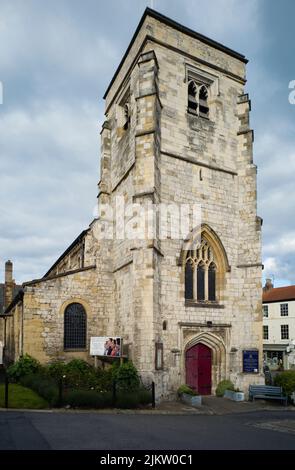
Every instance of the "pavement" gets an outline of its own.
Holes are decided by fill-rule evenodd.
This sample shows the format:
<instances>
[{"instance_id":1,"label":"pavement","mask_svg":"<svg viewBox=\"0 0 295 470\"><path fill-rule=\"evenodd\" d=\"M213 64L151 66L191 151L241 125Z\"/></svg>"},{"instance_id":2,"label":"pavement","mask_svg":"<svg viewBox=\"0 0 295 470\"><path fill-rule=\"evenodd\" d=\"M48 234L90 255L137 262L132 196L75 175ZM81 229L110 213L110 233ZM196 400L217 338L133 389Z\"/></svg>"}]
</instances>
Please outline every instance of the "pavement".
<instances>
[{"instance_id":1,"label":"pavement","mask_svg":"<svg viewBox=\"0 0 295 470\"><path fill-rule=\"evenodd\" d=\"M281 413L288 412L295 412L295 406L290 405L284 406L280 403L276 401L263 400L236 402L226 398L222 398L214 396L202 396L202 405L199 407L193 407L183 403L179 400L171 401L163 401L154 408L151 406L139 409L119 409L115 408L103 409L79 409L65 408L43 409L45 410L14 409L13 411L23 412L40 413L73 413L112 414L116 415L121 414L164 415L225 415L256 412L261 411L277 411ZM13 410L11 409L0 408L0 412L8 412Z\"/></svg>"},{"instance_id":2,"label":"pavement","mask_svg":"<svg viewBox=\"0 0 295 470\"><path fill-rule=\"evenodd\" d=\"M295 411L295 406L290 405L286 407L277 401L263 400L236 402L226 398L222 398L214 396L202 396L202 406L197 408L186 405L179 401L165 401L156 406L156 410L149 410L149 413L168 414L188 414L223 415L238 413L242 413L262 411L291 411L289 412Z\"/></svg>"}]
</instances>

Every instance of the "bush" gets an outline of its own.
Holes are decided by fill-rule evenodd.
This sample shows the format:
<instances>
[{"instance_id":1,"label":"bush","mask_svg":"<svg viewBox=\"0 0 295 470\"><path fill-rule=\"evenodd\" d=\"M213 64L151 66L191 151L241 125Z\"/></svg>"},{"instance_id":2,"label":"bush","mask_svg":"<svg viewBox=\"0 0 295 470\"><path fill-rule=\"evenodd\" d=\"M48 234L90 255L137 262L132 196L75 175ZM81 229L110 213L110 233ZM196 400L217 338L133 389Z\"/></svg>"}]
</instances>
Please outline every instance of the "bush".
<instances>
[{"instance_id":1,"label":"bush","mask_svg":"<svg viewBox=\"0 0 295 470\"><path fill-rule=\"evenodd\" d=\"M123 391L118 393L116 401L116 407L119 408L124 409L128 409L137 408L139 404L139 397L138 393L128 393L127 391Z\"/></svg>"},{"instance_id":2,"label":"bush","mask_svg":"<svg viewBox=\"0 0 295 470\"><path fill-rule=\"evenodd\" d=\"M216 396L221 397L223 397L225 392L225 390L230 390L234 391L234 387L233 383L229 380L222 380L218 385L216 389Z\"/></svg>"},{"instance_id":3,"label":"bush","mask_svg":"<svg viewBox=\"0 0 295 470\"><path fill-rule=\"evenodd\" d=\"M178 388L177 393L179 397L184 393L195 396L199 394L192 389L192 388L185 384L183 384Z\"/></svg>"},{"instance_id":4,"label":"bush","mask_svg":"<svg viewBox=\"0 0 295 470\"><path fill-rule=\"evenodd\" d=\"M64 398L64 403L74 407L97 408L101 408L108 407L112 405L112 394L109 392L100 393L95 391L83 390L74 390L67 392Z\"/></svg>"},{"instance_id":5,"label":"bush","mask_svg":"<svg viewBox=\"0 0 295 470\"><path fill-rule=\"evenodd\" d=\"M149 391L144 389L140 389L137 393L138 397L138 403L142 405L146 405L152 403L152 393Z\"/></svg>"},{"instance_id":6,"label":"bush","mask_svg":"<svg viewBox=\"0 0 295 470\"><path fill-rule=\"evenodd\" d=\"M274 385L282 387L284 392L287 396L291 396L294 391L295 393L295 370L288 370L283 372L282 372L277 375L276 376L274 380Z\"/></svg>"},{"instance_id":7,"label":"bush","mask_svg":"<svg viewBox=\"0 0 295 470\"><path fill-rule=\"evenodd\" d=\"M65 374L66 376L66 365L64 362L60 361L56 361L56 362L51 363L46 367L47 373L48 375L56 380L60 380Z\"/></svg>"},{"instance_id":8,"label":"bush","mask_svg":"<svg viewBox=\"0 0 295 470\"><path fill-rule=\"evenodd\" d=\"M30 375L41 371L42 369L41 363L29 355L25 354L24 356L20 357L20 359L10 366L7 370L8 375L10 380L18 382L23 376Z\"/></svg>"},{"instance_id":9,"label":"bush","mask_svg":"<svg viewBox=\"0 0 295 470\"><path fill-rule=\"evenodd\" d=\"M58 387L56 381L40 373L36 373L21 377L20 381L21 385L29 388L35 391L39 395L45 399L51 406L55 406L58 404L59 394Z\"/></svg>"},{"instance_id":10,"label":"bush","mask_svg":"<svg viewBox=\"0 0 295 470\"><path fill-rule=\"evenodd\" d=\"M125 390L127 391L138 390L140 385L140 381L139 376L137 370L131 361L127 361L122 364L118 367L113 369L113 379L116 381L118 390Z\"/></svg>"},{"instance_id":11,"label":"bush","mask_svg":"<svg viewBox=\"0 0 295 470\"><path fill-rule=\"evenodd\" d=\"M67 363L57 361L47 366L48 375L58 381L63 377L65 387L70 388L77 388L83 390L87 390L94 389L100 391L110 391L112 386L112 374L111 370L96 369L85 361L79 359L75 359Z\"/></svg>"},{"instance_id":12,"label":"bush","mask_svg":"<svg viewBox=\"0 0 295 470\"><path fill-rule=\"evenodd\" d=\"M66 372L70 374L71 373L75 373L86 374L90 372L94 372L96 370L90 364L85 361L81 359L73 359L65 365Z\"/></svg>"}]
</instances>

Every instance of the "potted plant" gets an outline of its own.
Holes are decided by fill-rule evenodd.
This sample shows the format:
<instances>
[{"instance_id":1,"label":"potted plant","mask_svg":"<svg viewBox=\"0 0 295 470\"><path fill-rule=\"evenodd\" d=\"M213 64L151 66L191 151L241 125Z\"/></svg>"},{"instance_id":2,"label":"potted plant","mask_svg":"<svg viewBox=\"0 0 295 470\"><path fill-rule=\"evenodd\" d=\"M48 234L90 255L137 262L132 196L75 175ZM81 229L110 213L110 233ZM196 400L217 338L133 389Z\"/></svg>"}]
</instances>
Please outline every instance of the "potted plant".
<instances>
[{"instance_id":1,"label":"potted plant","mask_svg":"<svg viewBox=\"0 0 295 470\"><path fill-rule=\"evenodd\" d=\"M229 380L222 380L218 385L216 389L216 395L220 397L225 397L235 401L244 401L245 397L244 396L244 392L240 391L239 389L234 387L233 383Z\"/></svg>"},{"instance_id":2,"label":"potted plant","mask_svg":"<svg viewBox=\"0 0 295 470\"><path fill-rule=\"evenodd\" d=\"M225 390L224 397L227 398L228 398L234 401L244 401L245 398L244 393L237 388L233 390Z\"/></svg>"},{"instance_id":3,"label":"potted plant","mask_svg":"<svg viewBox=\"0 0 295 470\"><path fill-rule=\"evenodd\" d=\"M177 392L178 396L182 402L191 406L196 407L201 406L202 402L202 397L195 391L192 388L185 384L183 384L178 388Z\"/></svg>"}]
</instances>

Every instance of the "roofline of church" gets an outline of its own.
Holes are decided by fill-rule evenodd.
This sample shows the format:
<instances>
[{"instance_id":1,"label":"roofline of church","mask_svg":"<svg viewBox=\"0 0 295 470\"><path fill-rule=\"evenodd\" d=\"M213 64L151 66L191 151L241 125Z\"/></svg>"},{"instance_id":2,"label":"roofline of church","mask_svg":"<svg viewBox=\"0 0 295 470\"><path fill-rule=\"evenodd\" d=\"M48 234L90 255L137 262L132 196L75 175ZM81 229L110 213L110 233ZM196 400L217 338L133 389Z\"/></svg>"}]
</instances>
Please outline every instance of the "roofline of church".
<instances>
[{"instance_id":1,"label":"roofline of church","mask_svg":"<svg viewBox=\"0 0 295 470\"><path fill-rule=\"evenodd\" d=\"M8 313L23 299L24 293L23 289L21 289L15 296L11 302L7 307L4 312L5 313L0 316L3 317L7 316Z\"/></svg>"},{"instance_id":2,"label":"roofline of church","mask_svg":"<svg viewBox=\"0 0 295 470\"><path fill-rule=\"evenodd\" d=\"M128 55L137 36L147 16L149 16L183 33L201 41L206 44L227 54L245 63L248 63L248 59L244 55L237 52L232 49L227 47L222 44L207 37L181 24L158 12L148 7L147 6L140 21L123 57L119 64L107 89L103 97L105 100L125 60Z\"/></svg>"},{"instance_id":3,"label":"roofline of church","mask_svg":"<svg viewBox=\"0 0 295 470\"><path fill-rule=\"evenodd\" d=\"M72 243L62 254L55 262L46 273L43 277L42 279L46 278L49 274L59 263L75 246L76 245L83 239L89 230L90 229L85 229L87 230L83 230L79 235Z\"/></svg>"}]
</instances>

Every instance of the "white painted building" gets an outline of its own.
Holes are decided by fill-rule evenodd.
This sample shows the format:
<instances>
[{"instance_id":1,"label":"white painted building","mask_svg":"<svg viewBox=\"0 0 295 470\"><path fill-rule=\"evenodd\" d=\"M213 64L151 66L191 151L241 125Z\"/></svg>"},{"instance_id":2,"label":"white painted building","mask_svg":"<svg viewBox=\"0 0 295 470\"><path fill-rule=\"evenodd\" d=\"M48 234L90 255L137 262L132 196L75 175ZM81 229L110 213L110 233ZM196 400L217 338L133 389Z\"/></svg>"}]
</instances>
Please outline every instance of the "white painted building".
<instances>
[{"instance_id":1,"label":"white painted building","mask_svg":"<svg viewBox=\"0 0 295 470\"><path fill-rule=\"evenodd\" d=\"M295 285L283 287L274 288L270 280L267 279L266 284L263 290L263 343L264 359L267 365L272 369L276 369L283 367L284 369L295 368Z\"/></svg>"}]
</instances>

